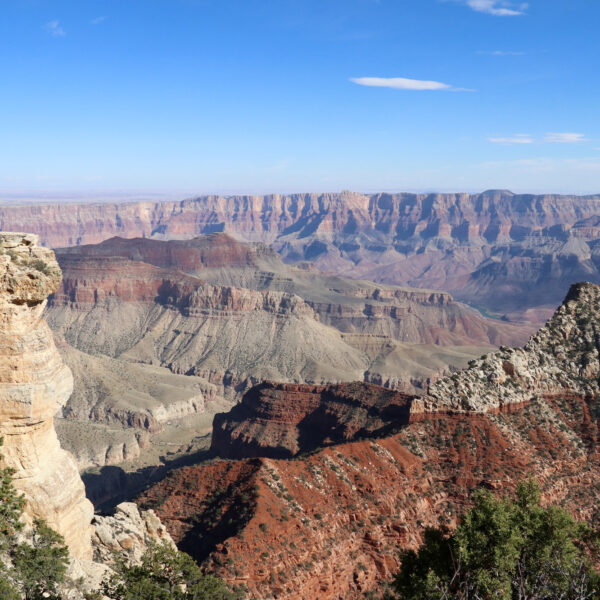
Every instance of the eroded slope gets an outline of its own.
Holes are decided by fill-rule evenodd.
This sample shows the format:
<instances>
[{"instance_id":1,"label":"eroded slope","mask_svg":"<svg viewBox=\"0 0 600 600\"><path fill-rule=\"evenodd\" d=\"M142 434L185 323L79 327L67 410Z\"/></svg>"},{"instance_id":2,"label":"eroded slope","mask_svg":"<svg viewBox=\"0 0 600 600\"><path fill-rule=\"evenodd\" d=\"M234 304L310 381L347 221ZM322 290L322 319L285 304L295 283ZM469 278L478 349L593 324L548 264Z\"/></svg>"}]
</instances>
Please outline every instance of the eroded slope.
<instances>
[{"instance_id":1,"label":"eroded slope","mask_svg":"<svg viewBox=\"0 0 600 600\"><path fill-rule=\"evenodd\" d=\"M156 508L179 544L233 583L247 585L248 597L303 599L360 598L364 592L374 590L398 568L398 549L417 546L425 525L436 526L440 519L452 526L468 504L472 492L480 486L505 492L530 475L539 481L546 501L562 504L578 518L591 520L600 508L598 359L600 342L596 333L600 314L600 287L588 283L575 285L553 318L523 349L504 349L474 362L469 369L431 385L429 396L410 399L408 420L397 419L398 434L335 445L289 460L266 458L286 444L290 455L296 452L304 417L320 407L323 391L309 393L301 386L273 386L257 390L241 407L216 419L215 450L257 457L181 469L143 494L142 502ZM390 401L389 390L354 387L361 402L378 410L366 411L376 433L379 410ZM344 430L346 413L339 410L339 399L349 392L334 386L326 390L333 398L328 416L340 416L330 432ZM336 439L323 437L315 444L327 444Z\"/></svg>"}]
</instances>

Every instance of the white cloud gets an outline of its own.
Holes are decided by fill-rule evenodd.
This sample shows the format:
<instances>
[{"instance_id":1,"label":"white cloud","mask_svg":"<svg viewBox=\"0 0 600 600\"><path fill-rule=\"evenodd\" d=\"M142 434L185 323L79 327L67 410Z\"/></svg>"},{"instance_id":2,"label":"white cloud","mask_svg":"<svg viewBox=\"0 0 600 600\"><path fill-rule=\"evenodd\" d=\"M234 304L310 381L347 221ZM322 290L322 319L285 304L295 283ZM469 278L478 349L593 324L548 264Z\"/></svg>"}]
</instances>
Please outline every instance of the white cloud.
<instances>
[{"instance_id":1,"label":"white cloud","mask_svg":"<svg viewBox=\"0 0 600 600\"><path fill-rule=\"evenodd\" d=\"M580 133L547 133L543 139L535 139L531 134L515 134L511 136L503 137L489 137L487 138L489 142L504 144L530 144L538 142L539 143L577 143L586 141L585 135Z\"/></svg>"},{"instance_id":2,"label":"white cloud","mask_svg":"<svg viewBox=\"0 0 600 600\"><path fill-rule=\"evenodd\" d=\"M580 133L547 133L544 141L550 143L577 143L585 141L585 135Z\"/></svg>"},{"instance_id":3,"label":"white cloud","mask_svg":"<svg viewBox=\"0 0 600 600\"><path fill-rule=\"evenodd\" d=\"M51 36L56 37L61 37L66 35L66 33L60 24L59 20L52 20L45 24L43 27Z\"/></svg>"},{"instance_id":4,"label":"white cloud","mask_svg":"<svg viewBox=\"0 0 600 600\"><path fill-rule=\"evenodd\" d=\"M459 0L475 11L497 16L517 16L524 15L528 7L528 3L521 3L509 2L505 0Z\"/></svg>"},{"instance_id":5,"label":"white cloud","mask_svg":"<svg viewBox=\"0 0 600 600\"><path fill-rule=\"evenodd\" d=\"M105 16L100 16L95 18L90 21L90 24L94 25L98 25L104 22L108 18Z\"/></svg>"},{"instance_id":6,"label":"white cloud","mask_svg":"<svg viewBox=\"0 0 600 600\"><path fill-rule=\"evenodd\" d=\"M477 54L497 56L522 56L526 53L519 51L494 50L492 51L477 51Z\"/></svg>"},{"instance_id":7,"label":"white cloud","mask_svg":"<svg viewBox=\"0 0 600 600\"><path fill-rule=\"evenodd\" d=\"M369 77L361 77L359 78L349 78L352 82L362 86L373 87L381 87L401 90L424 91L475 91L462 88L457 88L448 84L435 81L419 80L395 77L393 78Z\"/></svg>"},{"instance_id":8,"label":"white cloud","mask_svg":"<svg viewBox=\"0 0 600 600\"><path fill-rule=\"evenodd\" d=\"M489 141L493 143L504 144L531 144L535 142L532 136L528 134L516 134L510 137L506 137L488 138L488 142Z\"/></svg>"}]
</instances>

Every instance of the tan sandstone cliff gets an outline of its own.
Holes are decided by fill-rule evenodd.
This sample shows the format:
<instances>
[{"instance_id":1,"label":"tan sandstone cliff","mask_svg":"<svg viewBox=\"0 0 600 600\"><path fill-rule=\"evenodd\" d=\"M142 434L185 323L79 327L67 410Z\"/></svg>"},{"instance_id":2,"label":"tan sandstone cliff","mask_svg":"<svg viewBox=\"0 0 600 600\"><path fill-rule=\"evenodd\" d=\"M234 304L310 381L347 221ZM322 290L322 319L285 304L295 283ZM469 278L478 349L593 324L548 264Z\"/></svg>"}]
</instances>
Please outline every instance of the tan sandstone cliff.
<instances>
[{"instance_id":1,"label":"tan sandstone cliff","mask_svg":"<svg viewBox=\"0 0 600 600\"><path fill-rule=\"evenodd\" d=\"M37 235L17 233L0 233L0 435L4 440L2 451L4 464L15 469L15 487L27 497L26 513L29 518L43 518L64 537L73 556L82 559L91 559L91 522L94 509L85 496L85 489L72 456L61 448L54 427L53 419L56 412L69 398L73 385L72 373L63 363L56 349L50 329L42 318L47 296L56 290L61 280L61 272L52 251L39 246Z\"/></svg>"}]
</instances>

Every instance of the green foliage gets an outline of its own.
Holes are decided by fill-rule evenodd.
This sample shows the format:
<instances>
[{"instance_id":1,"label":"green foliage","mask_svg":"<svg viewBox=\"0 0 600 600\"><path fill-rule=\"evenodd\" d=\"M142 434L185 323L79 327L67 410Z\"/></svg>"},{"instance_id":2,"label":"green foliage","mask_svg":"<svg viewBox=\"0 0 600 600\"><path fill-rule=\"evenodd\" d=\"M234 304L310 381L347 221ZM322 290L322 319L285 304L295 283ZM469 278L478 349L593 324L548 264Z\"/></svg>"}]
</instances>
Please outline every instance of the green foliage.
<instances>
[{"instance_id":1,"label":"green foliage","mask_svg":"<svg viewBox=\"0 0 600 600\"><path fill-rule=\"evenodd\" d=\"M21 518L25 502L23 496L18 494L14 487L13 480L14 471L9 468L0 469L0 551L4 559L0 567L0 597L4 600L60 600L58 593L58 585L64 581L68 563L68 551L61 536L55 532L42 521L35 521L31 538L26 542L17 542L17 533L23 529Z\"/></svg>"},{"instance_id":2,"label":"green foliage","mask_svg":"<svg viewBox=\"0 0 600 600\"><path fill-rule=\"evenodd\" d=\"M142 598L156 600L234 600L239 597L229 590L223 581L211 575L205 575L191 557L185 553L176 551L166 544L151 544L144 556L140 565L128 565L125 560L117 558L115 562L114 574L103 583L103 592L114 600L138 600Z\"/></svg>"},{"instance_id":3,"label":"green foliage","mask_svg":"<svg viewBox=\"0 0 600 600\"><path fill-rule=\"evenodd\" d=\"M536 483L530 481L520 484L513 500L500 499L485 491L477 492L474 497L474 507L467 512L453 535L444 528L426 530L423 543L417 552L409 551L403 554L402 566L391 587L396 596L404 600L475 599L511 600L515 599L550 600L560 598L566 600L586 600L600 597L600 575L593 569L593 561L598 555L598 535L586 525L575 521L567 512L558 507L543 508L540 504L540 492Z\"/></svg>"},{"instance_id":4,"label":"green foliage","mask_svg":"<svg viewBox=\"0 0 600 600\"><path fill-rule=\"evenodd\" d=\"M15 534L22 529L23 526L20 520L23 510L25 501L22 495L17 494L13 484L13 478L14 470L10 468L0 469L0 550L5 548L6 544L10 542ZM4 441L0 438L0 447Z\"/></svg>"},{"instance_id":5,"label":"green foliage","mask_svg":"<svg viewBox=\"0 0 600 600\"><path fill-rule=\"evenodd\" d=\"M12 560L20 586L24 594L26 600L59 599L58 590L58 585L64 582L69 560L68 550L64 543L64 539L44 522L36 519L34 532L31 544L24 543L17 545L11 553Z\"/></svg>"},{"instance_id":6,"label":"green foliage","mask_svg":"<svg viewBox=\"0 0 600 600\"><path fill-rule=\"evenodd\" d=\"M49 276L50 272L48 265L43 260L37 259L30 263L30 266L39 271Z\"/></svg>"},{"instance_id":7,"label":"green foliage","mask_svg":"<svg viewBox=\"0 0 600 600\"><path fill-rule=\"evenodd\" d=\"M7 579L3 576L0 576L0 597L3 600L21 600L21 596L16 590L14 584Z\"/></svg>"}]
</instances>

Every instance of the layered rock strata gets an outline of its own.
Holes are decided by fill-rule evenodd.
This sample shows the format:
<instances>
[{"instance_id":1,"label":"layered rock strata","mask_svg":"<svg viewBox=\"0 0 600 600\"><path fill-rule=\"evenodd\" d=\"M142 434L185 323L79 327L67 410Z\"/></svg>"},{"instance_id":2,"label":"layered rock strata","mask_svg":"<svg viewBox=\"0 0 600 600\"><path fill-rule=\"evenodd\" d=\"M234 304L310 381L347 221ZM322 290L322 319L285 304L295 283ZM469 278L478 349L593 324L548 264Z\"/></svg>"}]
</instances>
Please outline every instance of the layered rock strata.
<instances>
[{"instance_id":1,"label":"layered rock strata","mask_svg":"<svg viewBox=\"0 0 600 600\"><path fill-rule=\"evenodd\" d=\"M364 437L381 437L408 423L412 397L398 392L386 390L374 385L359 383L325 386L293 385L266 382L251 389L230 412L216 414L213 422L212 451L224 458L246 458L252 456L266 456L276 458L287 458L314 450L319 447L341 443Z\"/></svg>"},{"instance_id":2,"label":"layered rock strata","mask_svg":"<svg viewBox=\"0 0 600 600\"><path fill-rule=\"evenodd\" d=\"M61 273L52 251L39 246L37 236L17 233L0 233L0 436L5 441L2 450L3 464L15 469L15 487L27 498L26 513L30 518L43 518L64 537L72 554L79 558L91 558L90 525L93 511L91 503L86 499L84 487L73 458L60 447L53 424L54 415L70 396L73 384L71 372L62 362L54 344L52 333L42 318L47 296L55 291L60 284Z\"/></svg>"},{"instance_id":3,"label":"layered rock strata","mask_svg":"<svg viewBox=\"0 0 600 600\"><path fill-rule=\"evenodd\" d=\"M590 521L600 508L600 452L599 340L600 287L587 283L574 285L553 318L521 349L504 349L473 362L469 369L431 385L429 395L394 403L389 391L371 386L332 386L326 389L266 384L249 393L242 405L215 419L215 451L243 458L181 469L141 495L143 505L154 508L180 546L232 584L246 586L248 597L278 598L287 600L356 599L376 590L399 568L398 548L414 548L421 542L424 528L443 522L453 528L469 503L472 492L481 487L503 493L533 475L542 487L544 501L562 505L578 518ZM349 424L345 410L351 405L347 395L358 399L360 427L370 436L377 432L382 410L387 404L407 411L394 424L401 429L393 434L326 447L288 461L273 457L297 454L300 436L311 434L317 445L343 439ZM320 422L332 418L327 432L310 420L315 410ZM357 428L350 425L348 440Z\"/></svg>"},{"instance_id":4,"label":"layered rock strata","mask_svg":"<svg viewBox=\"0 0 600 600\"><path fill-rule=\"evenodd\" d=\"M173 413L188 414L206 409L218 393L232 399L263 379L300 383L325 384L362 379L407 392L426 387L428 381L466 366L467 361L499 343L515 343L525 332L513 325L486 318L443 293L394 287L334 277L285 265L274 251L263 245L242 243L220 233L183 241L112 238L100 244L57 250L64 281L50 300L46 316L57 336L66 338L63 355L80 385L63 413L68 418L132 425L156 432ZM185 378L145 386L144 368L166 369ZM166 401L160 390L185 387L183 379L191 383L193 375L197 394L175 391Z\"/></svg>"},{"instance_id":5,"label":"layered rock strata","mask_svg":"<svg viewBox=\"0 0 600 600\"><path fill-rule=\"evenodd\" d=\"M229 232L242 239L270 243L289 261L312 260L322 271L401 285L412 285L448 291L460 299L515 318L527 318L542 323L548 309L556 305L574 280L589 279L600 283L600 195L576 196L514 194L506 190L491 190L476 194L343 193L221 197L209 196L174 202L135 202L119 204L53 204L0 207L0 225L5 229L24 227L42 236L43 242L53 247L97 243L112 236L181 239L214 232Z\"/></svg>"}]
</instances>

